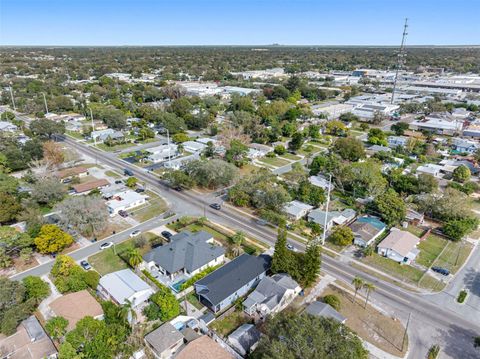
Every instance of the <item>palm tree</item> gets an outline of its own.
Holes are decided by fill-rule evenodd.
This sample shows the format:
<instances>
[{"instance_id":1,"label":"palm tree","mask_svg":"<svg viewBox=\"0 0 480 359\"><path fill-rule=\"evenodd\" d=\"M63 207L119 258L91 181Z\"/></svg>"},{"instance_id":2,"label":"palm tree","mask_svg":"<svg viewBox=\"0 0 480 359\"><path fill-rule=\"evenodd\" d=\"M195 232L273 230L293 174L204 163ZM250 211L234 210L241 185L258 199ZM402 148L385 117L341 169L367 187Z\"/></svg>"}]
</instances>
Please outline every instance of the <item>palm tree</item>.
<instances>
[{"instance_id":1,"label":"palm tree","mask_svg":"<svg viewBox=\"0 0 480 359\"><path fill-rule=\"evenodd\" d=\"M237 231L231 238L230 236L230 240L232 243L232 251L234 256L238 256L241 252L241 246L245 239L244 233L240 231Z\"/></svg>"},{"instance_id":2,"label":"palm tree","mask_svg":"<svg viewBox=\"0 0 480 359\"><path fill-rule=\"evenodd\" d=\"M126 299L125 298L125 303L121 306L119 311L118 312L118 317L124 321L129 321L132 327L132 331L135 324L137 316L137 314L133 306L133 304L130 300Z\"/></svg>"},{"instance_id":3,"label":"palm tree","mask_svg":"<svg viewBox=\"0 0 480 359\"><path fill-rule=\"evenodd\" d=\"M365 308L366 308L368 303L369 297L369 296L371 293L371 292L375 291L376 288L374 284L372 283L368 283L368 282L364 284L363 287L366 291L367 296L366 297Z\"/></svg>"},{"instance_id":4,"label":"palm tree","mask_svg":"<svg viewBox=\"0 0 480 359\"><path fill-rule=\"evenodd\" d=\"M138 249L136 248L132 248L130 249L129 249L127 254L128 258L128 261L131 267L133 267L134 269L138 269L137 268L140 263L142 263L143 259Z\"/></svg>"},{"instance_id":5,"label":"palm tree","mask_svg":"<svg viewBox=\"0 0 480 359\"><path fill-rule=\"evenodd\" d=\"M358 291L363 287L365 283L363 279L357 276L352 280L352 284L354 285L355 289L354 301L355 301Z\"/></svg>"}]
</instances>

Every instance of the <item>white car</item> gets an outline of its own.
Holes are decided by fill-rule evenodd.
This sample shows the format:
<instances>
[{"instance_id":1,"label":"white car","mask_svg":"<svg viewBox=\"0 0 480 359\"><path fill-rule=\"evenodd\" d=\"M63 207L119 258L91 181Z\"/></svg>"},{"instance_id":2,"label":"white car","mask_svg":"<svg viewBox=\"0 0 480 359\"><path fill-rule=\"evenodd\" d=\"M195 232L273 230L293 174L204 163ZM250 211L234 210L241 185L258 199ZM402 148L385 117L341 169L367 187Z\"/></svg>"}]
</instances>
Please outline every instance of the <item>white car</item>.
<instances>
[{"instance_id":1,"label":"white car","mask_svg":"<svg viewBox=\"0 0 480 359\"><path fill-rule=\"evenodd\" d=\"M113 246L113 242L106 242L100 245L100 250L108 249L109 248Z\"/></svg>"},{"instance_id":2,"label":"white car","mask_svg":"<svg viewBox=\"0 0 480 359\"><path fill-rule=\"evenodd\" d=\"M130 234L130 238L131 236L132 238L137 236L141 234L141 231L140 230L136 230L134 231Z\"/></svg>"}]
</instances>

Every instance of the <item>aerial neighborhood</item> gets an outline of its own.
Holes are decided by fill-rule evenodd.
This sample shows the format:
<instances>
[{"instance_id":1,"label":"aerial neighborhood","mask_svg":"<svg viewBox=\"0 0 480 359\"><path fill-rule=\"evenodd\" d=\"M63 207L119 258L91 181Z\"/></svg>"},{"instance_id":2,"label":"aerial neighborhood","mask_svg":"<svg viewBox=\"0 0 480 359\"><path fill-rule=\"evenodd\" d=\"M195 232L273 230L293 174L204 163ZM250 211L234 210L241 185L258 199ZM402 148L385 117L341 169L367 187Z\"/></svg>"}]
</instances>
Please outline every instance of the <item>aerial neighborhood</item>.
<instances>
[{"instance_id":1,"label":"aerial neighborhood","mask_svg":"<svg viewBox=\"0 0 480 359\"><path fill-rule=\"evenodd\" d=\"M226 358L480 358L479 226L480 222L480 53L478 48L404 47L399 48L257 46L253 47L180 47L42 48L2 47L0 51L0 357L17 359L142 358L217 359Z\"/></svg>"}]
</instances>

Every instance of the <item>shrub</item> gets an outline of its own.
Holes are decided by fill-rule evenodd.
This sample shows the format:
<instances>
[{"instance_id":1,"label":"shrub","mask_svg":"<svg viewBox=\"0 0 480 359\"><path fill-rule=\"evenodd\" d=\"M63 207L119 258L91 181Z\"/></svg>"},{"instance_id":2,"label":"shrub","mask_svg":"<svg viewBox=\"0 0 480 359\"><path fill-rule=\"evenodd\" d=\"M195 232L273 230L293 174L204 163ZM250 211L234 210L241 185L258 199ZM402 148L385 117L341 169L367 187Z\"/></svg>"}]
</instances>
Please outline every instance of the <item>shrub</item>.
<instances>
[{"instance_id":1,"label":"shrub","mask_svg":"<svg viewBox=\"0 0 480 359\"><path fill-rule=\"evenodd\" d=\"M338 296L334 295L327 295L323 297L323 302L329 305L333 308L338 311L341 309L341 302Z\"/></svg>"},{"instance_id":2,"label":"shrub","mask_svg":"<svg viewBox=\"0 0 480 359\"><path fill-rule=\"evenodd\" d=\"M197 281L201 279L215 270L221 266L222 265L218 265L213 267L208 267L204 270L196 274L183 283L180 287L180 291L182 291L188 288L194 284Z\"/></svg>"},{"instance_id":3,"label":"shrub","mask_svg":"<svg viewBox=\"0 0 480 359\"><path fill-rule=\"evenodd\" d=\"M440 346L436 344L431 346L428 352L428 359L435 359L437 358L440 351Z\"/></svg>"},{"instance_id":4,"label":"shrub","mask_svg":"<svg viewBox=\"0 0 480 359\"><path fill-rule=\"evenodd\" d=\"M84 280L85 282L90 288L95 289L97 288L99 282L100 276L98 272L94 271L86 271L84 275Z\"/></svg>"}]
</instances>

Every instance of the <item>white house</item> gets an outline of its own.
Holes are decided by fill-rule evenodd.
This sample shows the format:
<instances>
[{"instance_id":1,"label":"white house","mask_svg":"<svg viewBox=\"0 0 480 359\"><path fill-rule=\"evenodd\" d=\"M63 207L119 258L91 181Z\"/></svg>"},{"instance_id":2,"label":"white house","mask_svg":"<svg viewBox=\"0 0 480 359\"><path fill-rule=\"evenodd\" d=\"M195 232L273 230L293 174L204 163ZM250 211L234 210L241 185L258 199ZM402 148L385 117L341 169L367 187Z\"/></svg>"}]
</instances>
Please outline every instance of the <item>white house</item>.
<instances>
[{"instance_id":1,"label":"white house","mask_svg":"<svg viewBox=\"0 0 480 359\"><path fill-rule=\"evenodd\" d=\"M201 152L206 146L205 144L199 142L193 141L187 141L182 143L184 150L188 152L193 153Z\"/></svg>"},{"instance_id":2,"label":"white house","mask_svg":"<svg viewBox=\"0 0 480 359\"><path fill-rule=\"evenodd\" d=\"M145 204L148 196L140 194L132 190L126 190L115 194L112 199L106 202L107 207L110 214L112 216L116 215L119 211L126 211L139 206Z\"/></svg>"},{"instance_id":3,"label":"white house","mask_svg":"<svg viewBox=\"0 0 480 359\"><path fill-rule=\"evenodd\" d=\"M306 216L314 207L305 203L295 200L288 203L284 206L284 210L288 217L292 220L298 220Z\"/></svg>"},{"instance_id":4,"label":"white house","mask_svg":"<svg viewBox=\"0 0 480 359\"><path fill-rule=\"evenodd\" d=\"M408 144L409 138L404 136L388 136L387 140L388 142L388 146L391 148L402 147L402 148L406 146Z\"/></svg>"},{"instance_id":5,"label":"white house","mask_svg":"<svg viewBox=\"0 0 480 359\"><path fill-rule=\"evenodd\" d=\"M98 292L103 298L112 300L119 305L125 304L127 300L135 307L147 301L148 299L154 292L151 287L132 271L129 269L125 269L107 274L101 277L97 289Z\"/></svg>"},{"instance_id":6,"label":"white house","mask_svg":"<svg viewBox=\"0 0 480 359\"><path fill-rule=\"evenodd\" d=\"M178 146L175 144L169 144L171 145L165 144L167 145L162 145L146 149L145 151L149 153L148 157L147 155L147 160L148 160L155 163L161 162L166 160L169 158L173 158L177 156L178 154Z\"/></svg>"},{"instance_id":7,"label":"white house","mask_svg":"<svg viewBox=\"0 0 480 359\"><path fill-rule=\"evenodd\" d=\"M288 274L283 273L273 274L273 277L266 277L262 278L253 292L249 294L243 304L244 311L250 315L258 314L263 317L274 313L278 313L290 304L301 291L301 288L298 283L291 278Z\"/></svg>"},{"instance_id":8,"label":"white house","mask_svg":"<svg viewBox=\"0 0 480 359\"><path fill-rule=\"evenodd\" d=\"M18 127L12 123L10 122L4 121L0 121L0 132L14 132L18 130Z\"/></svg>"},{"instance_id":9,"label":"white house","mask_svg":"<svg viewBox=\"0 0 480 359\"><path fill-rule=\"evenodd\" d=\"M333 191L334 187L334 184L332 183L329 184L329 179L328 181L325 177L318 175L316 176L310 176L309 178L309 182L313 185L321 188L325 190L323 191L328 191L329 186L331 191Z\"/></svg>"},{"instance_id":10,"label":"white house","mask_svg":"<svg viewBox=\"0 0 480 359\"><path fill-rule=\"evenodd\" d=\"M441 166L433 164L425 164L427 165L422 165L418 167L417 166L416 172L420 174L429 174L434 176L435 177L441 177L441 171L443 168L443 166Z\"/></svg>"},{"instance_id":11,"label":"white house","mask_svg":"<svg viewBox=\"0 0 480 359\"><path fill-rule=\"evenodd\" d=\"M325 218L327 215L326 228L328 232L334 225L338 225L347 224L353 220L356 216L356 212L352 209L345 209L342 211L334 211L328 212L328 216L326 212L320 209L316 209L311 211L308 215L308 220L316 223L324 227L325 223Z\"/></svg>"},{"instance_id":12,"label":"white house","mask_svg":"<svg viewBox=\"0 0 480 359\"><path fill-rule=\"evenodd\" d=\"M377 252L381 255L402 264L409 264L415 259L419 252L419 251L416 247L421 240L412 233L393 228L389 234L377 247Z\"/></svg>"}]
</instances>

